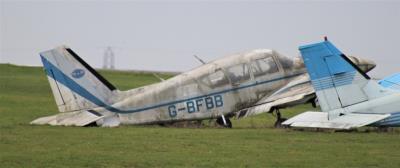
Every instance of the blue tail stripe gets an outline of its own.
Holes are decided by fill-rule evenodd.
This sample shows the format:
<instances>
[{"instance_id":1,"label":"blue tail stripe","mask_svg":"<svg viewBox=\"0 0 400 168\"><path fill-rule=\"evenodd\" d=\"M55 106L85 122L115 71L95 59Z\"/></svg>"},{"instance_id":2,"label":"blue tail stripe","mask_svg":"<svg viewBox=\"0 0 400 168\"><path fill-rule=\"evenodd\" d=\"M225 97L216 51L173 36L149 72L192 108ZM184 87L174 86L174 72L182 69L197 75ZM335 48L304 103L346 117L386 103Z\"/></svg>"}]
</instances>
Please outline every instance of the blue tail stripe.
<instances>
[{"instance_id":1,"label":"blue tail stripe","mask_svg":"<svg viewBox=\"0 0 400 168\"><path fill-rule=\"evenodd\" d=\"M354 71L352 72L348 72L340 75L329 77L313 80L312 79L312 83L316 91L322 90L334 87L335 86L337 87L351 84L353 81L355 76L355 72Z\"/></svg>"},{"instance_id":2,"label":"blue tail stripe","mask_svg":"<svg viewBox=\"0 0 400 168\"><path fill-rule=\"evenodd\" d=\"M101 107L105 107L107 109L111 111L118 110L108 105L99 99L77 83L65 74L55 66L42 56L41 57L42 61L48 75L52 77L51 73L52 74L53 74L57 81L70 89L76 93L97 105ZM50 72L51 69L53 73Z\"/></svg>"}]
</instances>

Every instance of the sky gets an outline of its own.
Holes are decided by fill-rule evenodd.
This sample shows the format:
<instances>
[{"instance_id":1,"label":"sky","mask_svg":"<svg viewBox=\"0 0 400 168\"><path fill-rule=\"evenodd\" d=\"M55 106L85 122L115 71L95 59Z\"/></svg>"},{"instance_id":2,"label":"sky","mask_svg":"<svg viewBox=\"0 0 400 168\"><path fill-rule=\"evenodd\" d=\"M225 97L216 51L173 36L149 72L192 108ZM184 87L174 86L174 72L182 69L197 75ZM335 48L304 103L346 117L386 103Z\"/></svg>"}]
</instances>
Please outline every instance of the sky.
<instances>
[{"instance_id":1,"label":"sky","mask_svg":"<svg viewBox=\"0 0 400 168\"><path fill-rule=\"evenodd\" d=\"M375 77L383 77L392 73L399 72L400 55L398 51L400 47L400 1L233 1L124 1L120 0L100 1L75 0L69 1L40 1L0 0L0 63L41 66L39 52L51 49L61 45L66 45L70 47L88 63L96 68L101 68L103 64L103 56L107 45L112 47L116 58L115 65L117 69L153 70L162 71L187 71L201 64L192 55L196 55L206 61L210 61L231 54L263 48L274 49L280 53L289 57L299 56L298 46L318 42L325 36L347 55L352 55L374 60L377 64L377 68L370 73Z\"/></svg>"}]
</instances>

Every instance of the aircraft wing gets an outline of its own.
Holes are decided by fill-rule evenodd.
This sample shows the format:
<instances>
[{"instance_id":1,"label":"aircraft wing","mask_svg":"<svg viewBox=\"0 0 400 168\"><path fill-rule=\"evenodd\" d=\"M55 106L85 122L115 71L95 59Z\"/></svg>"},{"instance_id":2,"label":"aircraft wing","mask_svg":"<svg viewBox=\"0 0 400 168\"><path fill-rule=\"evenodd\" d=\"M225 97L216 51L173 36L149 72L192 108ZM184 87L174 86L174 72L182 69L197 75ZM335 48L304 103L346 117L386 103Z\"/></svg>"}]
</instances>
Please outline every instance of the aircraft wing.
<instances>
[{"instance_id":1,"label":"aircraft wing","mask_svg":"<svg viewBox=\"0 0 400 168\"><path fill-rule=\"evenodd\" d=\"M319 128L342 129L348 129L360 127L368 125L384 119L390 116L390 114L378 114L356 113L351 113L329 120L328 119L328 112L304 112L283 122L282 124L293 127L312 128Z\"/></svg>"},{"instance_id":2,"label":"aircraft wing","mask_svg":"<svg viewBox=\"0 0 400 168\"><path fill-rule=\"evenodd\" d=\"M315 97L315 93L313 88L311 85L309 77L306 73L303 75L299 76L294 79L285 86L274 93L263 98L253 106L249 108L243 109L236 113L236 118L241 118L266 112L269 112L275 108L284 108L293 106L306 103L312 101L314 101Z\"/></svg>"},{"instance_id":3,"label":"aircraft wing","mask_svg":"<svg viewBox=\"0 0 400 168\"><path fill-rule=\"evenodd\" d=\"M92 110L87 110L89 111L78 111L72 112L58 113L60 114L44 117L39 118L31 122L30 124L37 125L54 125L75 126L85 126L98 120L103 118L104 116Z\"/></svg>"},{"instance_id":4,"label":"aircraft wing","mask_svg":"<svg viewBox=\"0 0 400 168\"><path fill-rule=\"evenodd\" d=\"M400 73L396 73L398 74L394 74L390 76L386 77L383 79L377 82L380 84L380 85L386 88L388 88L396 90L400 90Z\"/></svg>"}]
</instances>

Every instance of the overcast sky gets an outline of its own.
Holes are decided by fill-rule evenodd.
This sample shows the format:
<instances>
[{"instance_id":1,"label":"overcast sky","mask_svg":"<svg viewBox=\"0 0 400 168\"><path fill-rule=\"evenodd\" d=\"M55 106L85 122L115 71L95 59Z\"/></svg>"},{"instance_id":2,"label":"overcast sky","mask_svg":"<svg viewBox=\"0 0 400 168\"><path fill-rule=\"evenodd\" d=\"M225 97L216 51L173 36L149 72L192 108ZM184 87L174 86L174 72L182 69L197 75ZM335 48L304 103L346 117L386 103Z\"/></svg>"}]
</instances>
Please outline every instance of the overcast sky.
<instances>
[{"instance_id":1,"label":"overcast sky","mask_svg":"<svg viewBox=\"0 0 400 168\"><path fill-rule=\"evenodd\" d=\"M400 70L400 1L247 1L83 1L30 1L0 0L0 62L27 65L41 65L38 52L64 44L70 47L91 65L97 68L102 67L103 54L106 46L113 46L116 57L116 68L121 69L131 69L177 71L186 71L201 64L193 58L194 53L205 60L212 60L229 54L261 48L270 48L290 57L299 55L298 46L321 41L325 35L346 54L368 58L374 60L379 66L372 72L373 76L381 77Z\"/></svg>"}]
</instances>

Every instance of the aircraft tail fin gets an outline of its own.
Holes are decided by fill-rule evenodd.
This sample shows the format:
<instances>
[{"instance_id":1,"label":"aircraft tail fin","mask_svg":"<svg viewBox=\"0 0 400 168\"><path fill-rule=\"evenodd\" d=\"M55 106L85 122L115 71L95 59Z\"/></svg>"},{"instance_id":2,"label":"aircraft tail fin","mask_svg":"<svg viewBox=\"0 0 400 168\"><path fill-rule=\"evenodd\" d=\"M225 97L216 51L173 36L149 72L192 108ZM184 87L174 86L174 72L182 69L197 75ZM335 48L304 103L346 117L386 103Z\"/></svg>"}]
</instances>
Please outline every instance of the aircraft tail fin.
<instances>
[{"instance_id":1,"label":"aircraft tail fin","mask_svg":"<svg viewBox=\"0 0 400 168\"><path fill-rule=\"evenodd\" d=\"M322 42L304 46L299 48L314 88L320 105L323 111L329 112L328 119L333 119L341 115L339 110L335 109L342 109L348 106L369 100L379 92L379 85L370 82L370 77L362 71L329 41L326 40ZM336 113L335 114L331 112L333 109Z\"/></svg>"},{"instance_id":2,"label":"aircraft tail fin","mask_svg":"<svg viewBox=\"0 0 400 168\"><path fill-rule=\"evenodd\" d=\"M112 103L112 99L116 93L117 89L99 74L74 52L70 48L63 46L51 50L40 53L41 59L51 87L57 105L60 112L70 112L80 110L86 110L98 107L106 107Z\"/></svg>"}]
</instances>

